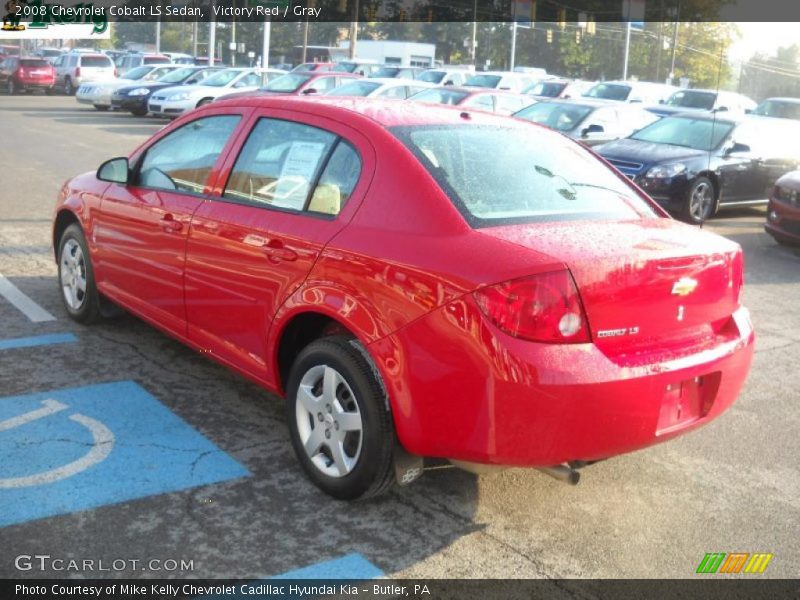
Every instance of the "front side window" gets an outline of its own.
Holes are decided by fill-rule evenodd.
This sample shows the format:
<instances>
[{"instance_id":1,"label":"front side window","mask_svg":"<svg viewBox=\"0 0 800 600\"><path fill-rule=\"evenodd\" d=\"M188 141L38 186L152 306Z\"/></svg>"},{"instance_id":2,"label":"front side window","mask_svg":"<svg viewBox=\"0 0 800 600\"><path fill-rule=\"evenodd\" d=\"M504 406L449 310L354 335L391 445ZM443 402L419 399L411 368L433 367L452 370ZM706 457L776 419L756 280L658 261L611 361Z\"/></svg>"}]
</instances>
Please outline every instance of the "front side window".
<instances>
[{"instance_id":1,"label":"front side window","mask_svg":"<svg viewBox=\"0 0 800 600\"><path fill-rule=\"evenodd\" d=\"M361 161L352 146L332 133L304 124L262 117L252 130L234 166L222 196L231 200L251 202L261 206L334 215L338 214L352 193L361 171Z\"/></svg>"},{"instance_id":2,"label":"front side window","mask_svg":"<svg viewBox=\"0 0 800 600\"><path fill-rule=\"evenodd\" d=\"M544 131L537 132L527 127L464 125L394 127L392 131L412 152L473 227L493 226L510 223L588 219L636 219L657 217L655 211L635 190L585 148L558 135Z\"/></svg>"},{"instance_id":3,"label":"front side window","mask_svg":"<svg viewBox=\"0 0 800 600\"><path fill-rule=\"evenodd\" d=\"M147 150L139 168L138 185L143 187L193 193L202 193L205 187L212 169L238 123L241 117L234 115L221 115L197 119L177 129L155 143Z\"/></svg>"}]
</instances>

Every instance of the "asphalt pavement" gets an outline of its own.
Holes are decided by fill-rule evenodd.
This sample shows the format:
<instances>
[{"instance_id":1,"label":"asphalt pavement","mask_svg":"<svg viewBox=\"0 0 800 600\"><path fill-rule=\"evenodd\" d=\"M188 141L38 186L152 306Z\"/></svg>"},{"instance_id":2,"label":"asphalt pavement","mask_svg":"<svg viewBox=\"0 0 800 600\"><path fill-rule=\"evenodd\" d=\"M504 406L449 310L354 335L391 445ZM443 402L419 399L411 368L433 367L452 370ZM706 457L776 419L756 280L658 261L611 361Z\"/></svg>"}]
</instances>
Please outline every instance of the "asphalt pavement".
<instances>
[{"instance_id":1,"label":"asphalt pavement","mask_svg":"<svg viewBox=\"0 0 800 600\"><path fill-rule=\"evenodd\" d=\"M61 306L51 245L51 215L59 188L69 176L95 169L107 158L126 155L166 123L157 119L97 111L78 105L73 97L0 96L2 179L0 183L0 274L42 310L36 320L0 296L0 558L0 577L65 576L71 560L96 560L82 575L147 577L170 576L262 578L334 561L388 577L589 578L690 578L708 552L766 552L775 555L762 577L798 577L800 553L800 410L800 309L800 251L778 246L763 231L764 209L725 212L706 226L745 247L747 304L752 311L757 337L755 361L743 393L732 409L710 425L674 441L588 467L577 487L568 486L537 471L516 469L479 477L456 469L432 469L414 484L370 501L343 503L328 498L307 481L292 453L281 400L129 315L85 328L70 321ZM59 480L22 486L32 475L27 453L38 453L36 471ZM67 464L78 470L94 459L96 476L71 477L58 470ZM91 454L79 440L93 437L95 448L111 450L105 457ZM98 562L116 568L97 573ZM48 554L50 560L17 558ZM30 421L23 430L20 414Z\"/></svg>"}]
</instances>

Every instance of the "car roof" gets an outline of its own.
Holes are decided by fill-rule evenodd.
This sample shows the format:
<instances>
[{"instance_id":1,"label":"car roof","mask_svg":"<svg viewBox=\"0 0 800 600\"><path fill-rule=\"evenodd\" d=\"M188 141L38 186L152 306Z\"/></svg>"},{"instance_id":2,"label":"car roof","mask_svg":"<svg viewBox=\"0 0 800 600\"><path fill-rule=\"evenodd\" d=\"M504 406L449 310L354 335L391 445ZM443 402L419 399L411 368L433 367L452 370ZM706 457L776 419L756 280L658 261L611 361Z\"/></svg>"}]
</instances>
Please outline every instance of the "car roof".
<instances>
[{"instance_id":1,"label":"car roof","mask_svg":"<svg viewBox=\"0 0 800 600\"><path fill-rule=\"evenodd\" d=\"M800 98L790 97L770 97L763 100L762 102L771 101L777 101L795 104L800 104Z\"/></svg>"},{"instance_id":2,"label":"car roof","mask_svg":"<svg viewBox=\"0 0 800 600\"><path fill-rule=\"evenodd\" d=\"M384 128L413 125L474 124L488 124L507 127L520 127L519 123L513 119L487 112L443 105L401 101L394 99L340 96L325 96L303 97L285 95L237 97L215 102L212 106L268 107L278 109L295 110L342 121L356 128L359 120L367 120Z\"/></svg>"},{"instance_id":3,"label":"car roof","mask_svg":"<svg viewBox=\"0 0 800 600\"><path fill-rule=\"evenodd\" d=\"M464 93L470 95L506 95L526 98L526 96L512 91L493 88L470 86L441 86L433 85L430 89L438 89L444 91L452 91L460 93Z\"/></svg>"},{"instance_id":4,"label":"car roof","mask_svg":"<svg viewBox=\"0 0 800 600\"><path fill-rule=\"evenodd\" d=\"M543 99L535 104L552 103L590 107L595 108L608 107L612 107L616 109L626 109L628 106L622 105L618 102L611 100L586 97L580 96L582 97L570 98L551 98ZM631 107L636 108L633 104Z\"/></svg>"}]
</instances>

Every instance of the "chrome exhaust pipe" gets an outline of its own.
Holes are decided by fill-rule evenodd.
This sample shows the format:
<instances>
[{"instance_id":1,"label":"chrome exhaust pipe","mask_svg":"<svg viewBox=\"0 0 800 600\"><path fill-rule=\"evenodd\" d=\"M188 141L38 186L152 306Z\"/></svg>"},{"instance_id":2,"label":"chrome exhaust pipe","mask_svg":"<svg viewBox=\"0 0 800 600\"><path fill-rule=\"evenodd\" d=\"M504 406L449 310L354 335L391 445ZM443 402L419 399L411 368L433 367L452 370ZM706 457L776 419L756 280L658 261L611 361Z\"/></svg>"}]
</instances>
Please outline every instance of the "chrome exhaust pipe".
<instances>
[{"instance_id":1,"label":"chrome exhaust pipe","mask_svg":"<svg viewBox=\"0 0 800 600\"><path fill-rule=\"evenodd\" d=\"M580 473L576 470L566 465L558 465L550 467L537 467L538 470L556 479L571 485L578 485L580 478Z\"/></svg>"}]
</instances>

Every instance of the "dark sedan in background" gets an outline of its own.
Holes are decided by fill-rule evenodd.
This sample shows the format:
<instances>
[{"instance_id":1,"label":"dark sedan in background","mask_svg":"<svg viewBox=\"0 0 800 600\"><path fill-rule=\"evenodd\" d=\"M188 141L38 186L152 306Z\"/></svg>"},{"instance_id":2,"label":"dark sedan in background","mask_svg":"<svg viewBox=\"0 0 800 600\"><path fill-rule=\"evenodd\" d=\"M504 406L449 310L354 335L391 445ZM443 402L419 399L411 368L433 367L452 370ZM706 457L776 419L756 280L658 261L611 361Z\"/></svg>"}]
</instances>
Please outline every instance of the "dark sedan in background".
<instances>
[{"instance_id":1,"label":"dark sedan in background","mask_svg":"<svg viewBox=\"0 0 800 600\"><path fill-rule=\"evenodd\" d=\"M785 244L800 245L800 171L796 171L787 174L777 180L770 197L765 229L778 243Z\"/></svg>"},{"instance_id":2,"label":"dark sedan in background","mask_svg":"<svg viewBox=\"0 0 800 600\"><path fill-rule=\"evenodd\" d=\"M598 152L625 175L633 180L665 209L680 214L688 221L698 223L713 216L722 207L766 204L773 183L782 175L800 167L800 123L757 116L734 117L717 114L693 114L666 117L623 139L599 146Z\"/></svg>"},{"instance_id":3,"label":"dark sedan in background","mask_svg":"<svg viewBox=\"0 0 800 600\"><path fill-rule=\"evenodd\" d=\"M540 124L560 132L589 146L593 146L625 137L657 120L656 116L636 104L626 104L582 98L573 100L568 99L560 100L554 99L535 103L517 112L513 116Z\"/></svg>"},{"instance_id":4,"label":"dark sedan in background","mask_svg":"<svg viewBox=\"0 0 800 600\"><path fill-rule=\"evenodd\" d=\"M120 88L113 92L111 98L111 107L116 110L127 110L137 116L145 116L148 111L148 101L154 91L178 85L189 85L202 83L207 77L220 70L216 68L190 66L171 71L156 80Z\"/></svg>"}]
</instances>

